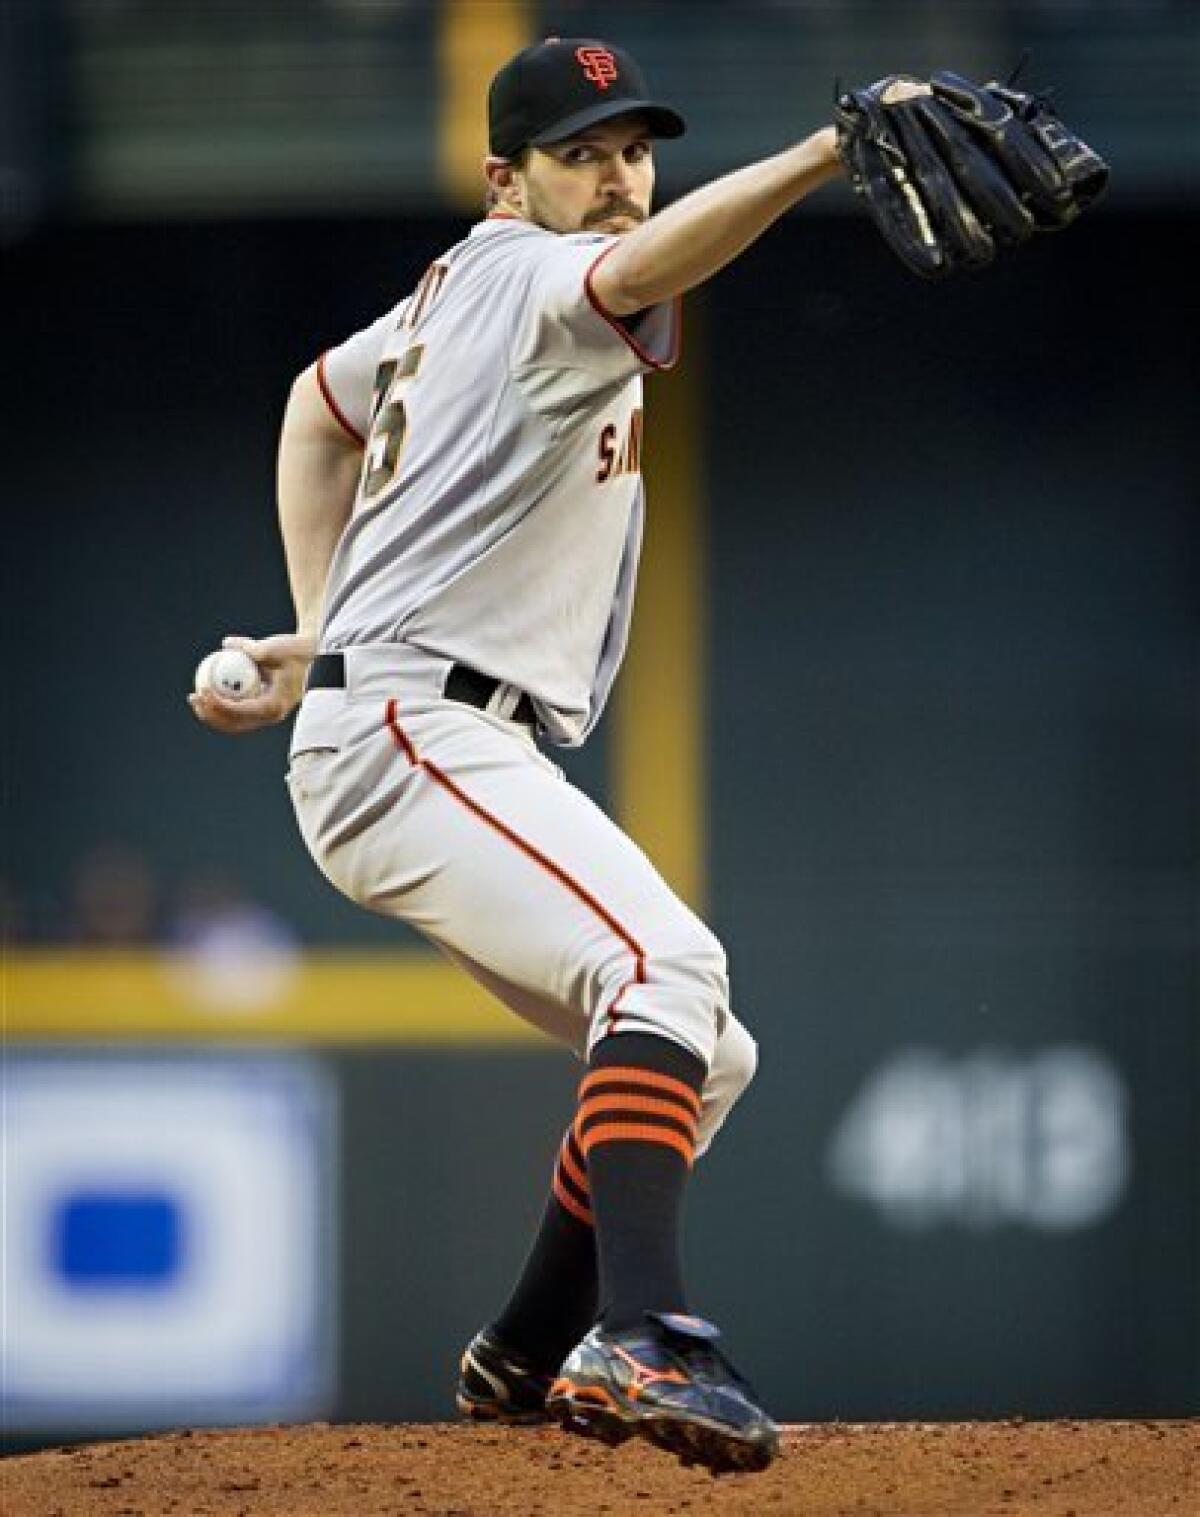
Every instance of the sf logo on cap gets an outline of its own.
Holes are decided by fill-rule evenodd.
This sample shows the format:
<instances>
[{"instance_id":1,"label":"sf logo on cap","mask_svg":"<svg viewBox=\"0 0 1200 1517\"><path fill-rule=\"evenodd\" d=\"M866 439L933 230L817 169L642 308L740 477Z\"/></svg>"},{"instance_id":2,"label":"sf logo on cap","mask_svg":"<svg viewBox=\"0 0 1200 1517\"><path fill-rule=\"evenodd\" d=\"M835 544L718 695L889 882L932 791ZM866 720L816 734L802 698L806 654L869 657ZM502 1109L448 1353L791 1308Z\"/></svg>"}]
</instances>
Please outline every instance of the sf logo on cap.
<instances>
[{"instance_id":1,"label":"sf logo on cap","mask_svg":"<svg viewBox=\"0 0 1200 1517\"><path fill-rule=\"evenodd\" d=\"M603 91L617 78L617 69L614 55L607 48L582 46L576 49L576 57L582 67L585 77Z\"/></svg>"}]
</instances>

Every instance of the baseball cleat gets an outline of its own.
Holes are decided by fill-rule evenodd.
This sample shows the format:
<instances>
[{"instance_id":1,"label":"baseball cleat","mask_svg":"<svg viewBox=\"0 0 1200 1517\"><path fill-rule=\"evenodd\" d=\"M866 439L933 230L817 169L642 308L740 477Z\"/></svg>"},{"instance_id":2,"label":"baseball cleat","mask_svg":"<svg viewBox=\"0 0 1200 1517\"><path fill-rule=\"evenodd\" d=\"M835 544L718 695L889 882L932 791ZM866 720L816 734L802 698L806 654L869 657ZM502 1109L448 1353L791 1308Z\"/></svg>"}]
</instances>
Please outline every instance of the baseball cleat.
<instances>
[{"instance_id":1,"label":"baseball cleat","mask_svg":"<svg viewBox=\"0 0 1200 1517\"><path fill-rule=\"evenodd\" d=\"M636 1435L677 1456L684 1465L701 1464L715 1474L763 1470L779 1452L779 1429L756 1403L752 1389L714 1345L719 1330L701 1319L680 1314L647 1313L647 1325L611 1333L595 1327L566 1359L550 1390L546 1410L568 1430L616 1446Z\"/></svg>"},{"instance_id":2,"label":"baseball cleat","mask_svg":"<svg viewBox=\"0 0 1200 1517\"><path fill-rule=\"evenodd\" d=\"M465 1416L476 1420L520 1424L533 1424L550 1421L546 1408L546 1401L553 1377L552 1373L537 1369L523 1356L505 1347L486 1327L469 1344L462 1357L456 1399L459 1411Z\"/></svg>"}]
</instances>

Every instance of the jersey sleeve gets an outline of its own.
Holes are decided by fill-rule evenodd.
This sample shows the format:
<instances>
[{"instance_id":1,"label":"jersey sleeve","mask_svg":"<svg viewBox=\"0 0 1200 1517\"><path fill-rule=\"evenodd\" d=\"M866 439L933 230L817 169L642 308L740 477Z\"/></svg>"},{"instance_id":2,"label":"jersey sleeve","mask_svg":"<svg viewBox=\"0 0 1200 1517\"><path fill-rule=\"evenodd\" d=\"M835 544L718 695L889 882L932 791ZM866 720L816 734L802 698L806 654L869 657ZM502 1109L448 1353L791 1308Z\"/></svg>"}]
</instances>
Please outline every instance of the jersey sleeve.
<instances>
[{"instance_id":1,"label":"jersey sleeve","mask_svg":"<svg viewBox=\"0 0 1200 1517\"><path fill-rule=\"evenodd\" d=\"M349 435L363 446L369 430L374 381L386 340L401 319L406 302L402 303L372 324L322 354L317 363L317 377L324 397L334 417Z\"/></svg>"},{"instance_id":2,"label":"jersey sleeve","mask_svg":"<svg viewBox=\"0 0 1200 1517\"><path fill-rule=\"evenodd\" d=\"M626 319L607 312L595 291L593 277L596 269L618 244L617 237L577 233L548 239L533 261L526 301L523 340L519 353L519 366L527 369L558 368L586 373L602 384L673 366L679 352L680 301L663 302Z\"/></svg>"}]
</instances>

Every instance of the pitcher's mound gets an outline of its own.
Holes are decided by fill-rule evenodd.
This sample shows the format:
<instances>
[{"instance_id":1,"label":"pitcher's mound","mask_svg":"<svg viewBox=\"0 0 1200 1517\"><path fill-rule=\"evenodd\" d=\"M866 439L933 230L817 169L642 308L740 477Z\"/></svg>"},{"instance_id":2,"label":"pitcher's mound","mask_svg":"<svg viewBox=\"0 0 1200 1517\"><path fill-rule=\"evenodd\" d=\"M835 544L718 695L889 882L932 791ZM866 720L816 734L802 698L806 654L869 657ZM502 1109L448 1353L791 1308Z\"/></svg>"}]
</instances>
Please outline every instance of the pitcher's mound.
<instances>
[{"instance_id":1,"label":"pitcher's mound","mask_svg":"<svg viewBox=\"0 0 1200 1517\"><path fill-rule=\"evenodd\" d=\"M785 1430L783 1455L766 1473L713 1478L637 1442L613 1451L552 1429L503 1429L458 1425L324 1425L189 1432L48 1451L9 1458L0 1469L5 1517L563 1517L644 1514L648 1517L791 1517L1114 1517L1193 1517L1200 1509L1200 1421L1031 1423L1015 1420L999 1423L793 1425Z\"/></svg>"}]
</instances>

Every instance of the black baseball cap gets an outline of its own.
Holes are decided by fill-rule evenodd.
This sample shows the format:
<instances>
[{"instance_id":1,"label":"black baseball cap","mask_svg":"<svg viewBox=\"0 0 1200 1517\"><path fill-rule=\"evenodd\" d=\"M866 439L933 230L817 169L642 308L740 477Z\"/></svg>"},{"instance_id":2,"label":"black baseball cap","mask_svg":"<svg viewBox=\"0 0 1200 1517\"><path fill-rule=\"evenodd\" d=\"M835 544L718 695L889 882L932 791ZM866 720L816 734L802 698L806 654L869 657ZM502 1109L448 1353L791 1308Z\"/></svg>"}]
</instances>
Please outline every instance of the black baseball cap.
<instances>
[{"instance_id":1,"label":"black baseball cap","mask_svg":"<svg viewBox=\"0 0 1200 1517\"><path fill-rule=\"evenodd\" d=\"M518 53L497 72L490 86L488 102L490 150L499 157L512 158L527 146L559 142L601 121L636 111L644 114L654 137L679 138L687 129L683 118L673 109L650 98L645 78L636 61L624 50L596 39L551 37Z\"/></svg>"}]
</instances>

